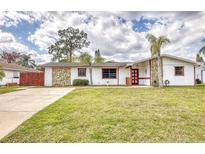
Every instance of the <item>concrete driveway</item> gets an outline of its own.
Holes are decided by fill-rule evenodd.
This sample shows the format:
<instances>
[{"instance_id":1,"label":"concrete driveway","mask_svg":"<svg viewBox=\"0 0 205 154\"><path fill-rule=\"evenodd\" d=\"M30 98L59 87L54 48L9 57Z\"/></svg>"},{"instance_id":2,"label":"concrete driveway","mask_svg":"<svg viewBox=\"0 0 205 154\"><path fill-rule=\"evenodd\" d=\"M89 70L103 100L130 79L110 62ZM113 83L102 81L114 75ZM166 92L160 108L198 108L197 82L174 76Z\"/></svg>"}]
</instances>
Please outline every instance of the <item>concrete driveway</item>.
<instances>
[{"instance_id":1,"label":"concrete driveway","mask_svg":"<svg viewBox=\"0 0 205 154\"><path fill-rule=\"evenodd\" d=\"M51 104L57 100L73 90L75 88L30 88L28 89L9 93L0 95L0 138L4 137L6 135L17 127L23 122L29 118L34 114L50 104Z\"/></svg>"}]
</instances>

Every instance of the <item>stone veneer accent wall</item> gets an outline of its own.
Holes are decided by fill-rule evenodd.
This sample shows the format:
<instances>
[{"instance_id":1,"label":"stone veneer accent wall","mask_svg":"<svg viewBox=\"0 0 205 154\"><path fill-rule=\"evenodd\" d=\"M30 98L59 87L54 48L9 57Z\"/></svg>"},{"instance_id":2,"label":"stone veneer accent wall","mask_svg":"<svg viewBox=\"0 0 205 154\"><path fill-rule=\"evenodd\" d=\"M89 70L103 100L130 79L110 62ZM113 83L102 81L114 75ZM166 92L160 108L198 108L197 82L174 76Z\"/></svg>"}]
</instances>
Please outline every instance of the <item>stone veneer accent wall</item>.
<instances>
[{"instance_id":1,"label":"stone veneer accent wall","mask_svg":"<svg viewBox=\"0 0 205 154\"><path fill-rule=\"evenodd\" d=\"M52 71L52 78L53 86L66 86L71 85L71 73L70 68L59 67L57 68L53 68Z\"/></svg>"},{"instance_id":2,"label":"stone veneer accent wall","mask_svg":"<svg viewBox=\"0 0 205 154\"><path fill-rule=\"evenodd\" d=\"M154 86L158 86L159 84L157 72L158 72L157 69L158 71L157 62L157 58L153 59L151 61L151 85ZM161 59L161 67L162 77L163 75L163 71L162 66L163 68L162 57Z\"/></svg>"}]
</instances>

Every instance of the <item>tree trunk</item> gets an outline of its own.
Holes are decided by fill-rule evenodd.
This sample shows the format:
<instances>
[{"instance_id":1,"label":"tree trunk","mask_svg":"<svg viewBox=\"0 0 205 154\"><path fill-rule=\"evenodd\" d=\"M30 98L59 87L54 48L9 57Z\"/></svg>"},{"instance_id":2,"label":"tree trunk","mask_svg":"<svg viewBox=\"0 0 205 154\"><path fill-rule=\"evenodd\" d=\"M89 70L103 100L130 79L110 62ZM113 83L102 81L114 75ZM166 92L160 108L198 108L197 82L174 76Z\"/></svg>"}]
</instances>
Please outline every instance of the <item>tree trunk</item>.
<instances>
[{"instance_id":1,"label":"tree trunk","mask_svg":"<svg viewBox=\"0 0 205 154\"><path fill-rule=\"evenodd\" d=\"M157 57L157 61L158 69L157 68L158 72L158 85L159 87L163 87L162 74L161 64L161 60L160 51Z\"/></svg>"},{"instance_id":2,"label":"tree trunk","mask_svg":"<svg viewBox=\"0 0 205 154\"><path fill-rule=\"evenodd\" d=\"M69 62L72 63L72 51L70 51L69 54Z\"/></svg>"},{"instance_id":3,"label":"tree trunk","mask_svg":"<svg viewBox=\"0 0 205 154\"><path fill-rule=\"evenodd\" d=\"M70 63L74 62L72 60L72 50L68 50L67 55L67 61Z\"/></svg>"},{"instance_id":4,"label":"tree trunk","mask_svg":"<svg viewBox=\"0 0 205 154\"><path fill-rule=\"evenodd\" d=\"M90 85L93 85L92 76L92 67L90 65L89 69L90 77Z\"/></svg>"}]
</instances>

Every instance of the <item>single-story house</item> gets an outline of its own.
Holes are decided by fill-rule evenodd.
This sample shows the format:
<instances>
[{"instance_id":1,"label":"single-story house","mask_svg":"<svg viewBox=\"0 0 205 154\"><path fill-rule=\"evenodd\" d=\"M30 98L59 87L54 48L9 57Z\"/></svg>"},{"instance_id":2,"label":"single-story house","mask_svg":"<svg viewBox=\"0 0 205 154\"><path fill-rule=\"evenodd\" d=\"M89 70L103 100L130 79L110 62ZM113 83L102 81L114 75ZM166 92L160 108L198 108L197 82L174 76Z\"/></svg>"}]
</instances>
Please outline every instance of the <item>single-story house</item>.
<instances>
[{"instance_id":1,"label":"single-story house","mask_svg":"<svg viewBox=\"0 0 205 154\"><path fill-rule=\"evenodd\" d=\"M205 63L198 63L196 69L196 79L198 79L203 83L205 83Z\"/></svg>"},{"instance_id":2,"label":"single-story house","mask_svg":"<svg viewBox=\"0 0 205 154\"><path fill-rule=\"evenodd\" d=\"M45 73L44 80L45 78L44 85L47 86L61 86L72 85L74 79L88 79L90 84L90 66L92 69L92 79L93 85L126 85L125 78L129 76L129 68L127 68L127 63L118 63L114 62L98 64L92 64L92 66L87 65L83 65L79 63L71 63L73 64L66 63L61 63L51 62L41 66L45 68L44 75Z\"/></svg>"},{"instance_id":3,"label":"single-story house","mask_svg":"<svg viewBox=\"0 0 205 154\"><path fill-rule=\"evenodd\" d=\"M156 64L156 58L146 58L148 59L143 59L135 62L131 64L120 62L108 62L100 64L92 64L91 66L87 65L83 65L79 63L62 63L52 62L41 65L44 69L44 79L45 77L44 84L46 86L63 86L72 85L74 79L86 79L90 81L90 67L92 70L92 75L93 85L145 85L149 86L157 83ZM164 84L166 80L169 85L195 85L195 68L196 62L183 58L165 54L161 55L162 63L162 77Z\"/></svg>"},{"instance_id":4,"label":"single-story house","mask_svg":"<svg viewBox=\"0 0 205 154\"><path fill-rule=\"evenodd\" d=\"M0 81L0 86L14 83L16 84L20 84L20 73L23 72L39 72L33 69L27 68L14 63L8 63L2 60L0 60L0 64L1 68L0 69L2 69L5 74L5 77L1 80Z\"/></svg>"}]
</instances>

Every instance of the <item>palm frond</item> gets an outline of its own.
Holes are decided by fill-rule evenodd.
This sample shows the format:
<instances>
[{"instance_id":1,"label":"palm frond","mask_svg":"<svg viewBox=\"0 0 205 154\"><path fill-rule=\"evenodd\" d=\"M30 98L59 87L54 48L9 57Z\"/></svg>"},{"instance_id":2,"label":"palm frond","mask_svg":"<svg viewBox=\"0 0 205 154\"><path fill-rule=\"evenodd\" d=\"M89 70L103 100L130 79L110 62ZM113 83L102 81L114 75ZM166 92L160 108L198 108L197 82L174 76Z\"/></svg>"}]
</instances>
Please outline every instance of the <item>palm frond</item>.
<instances>
[{"instance_id":1,"label":"palm frond","mask_svg":"<svg viewBox=\"0 0 205 154\"><path fill-rule=\"evenodd\" d=\"M200 55L201 54L204 54L205 56L205 46L203 47L199 50Z\"/></svg>"},{"instance_id":2,"label":"palm frond","mask_svg":"<svg viewBox=\"0 0 205 154\"><path fill-rule=\"evenodd\" d=\"M79 60L81 64L86 64L90 65L92 62L92 56L90 54L86 53L82 53L79 57Z\"/></svg>"},{"instance_id":3,"label":"palm frond","mask_svg":"<svg viewBox=\"0 0 205 154\"><path fill-rule=\"evenodd\" d=\"M196 61L199 62L204 62L203 58L200 53L197 53L196 57Z\"/></svg>"},{"instance_id":4,"label":"palm frond","mask_svg":"<svg viewBox=\"0 0 205 154\"><path fill-rule=\"evenodd\" d=\"M169 43L170 43L170 40L165 36L161 36L158 38L159 46L162 47L163 47Z\"/></svg>"},{"instance_id":5,"label":"palm frond","mask_svg":"<svg viewBox=\"0 0 205 154\"><path fill-rule=\"evenodd\" d=\"M147 33L146 38L150 43L152 43L156 42L157 38L153 35L152 34L148 34Z\"/></svg>"}]
</instances>

